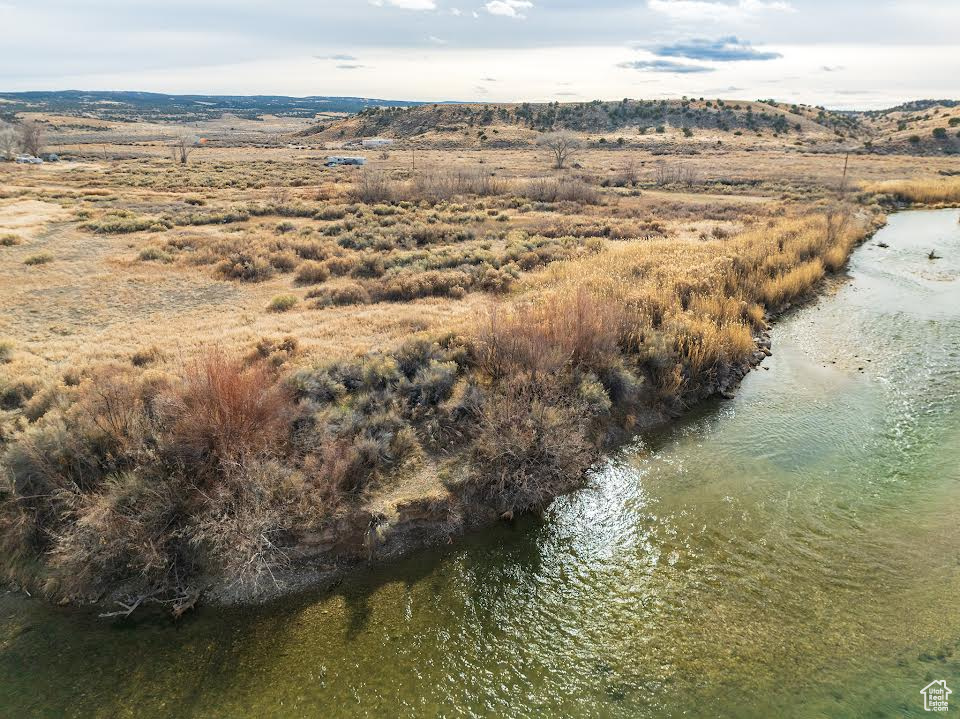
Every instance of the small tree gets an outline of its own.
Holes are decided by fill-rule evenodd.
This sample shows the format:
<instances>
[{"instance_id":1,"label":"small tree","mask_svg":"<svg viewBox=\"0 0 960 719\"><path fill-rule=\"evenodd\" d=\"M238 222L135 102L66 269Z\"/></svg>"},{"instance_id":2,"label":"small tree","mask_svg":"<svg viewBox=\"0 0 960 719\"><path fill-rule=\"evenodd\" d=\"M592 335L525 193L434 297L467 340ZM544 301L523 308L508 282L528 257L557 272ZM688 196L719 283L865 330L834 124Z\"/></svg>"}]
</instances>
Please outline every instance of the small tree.
<instances>
[{"instance_id":1,"label":"small tree","mask_svg":"<svg viewBox=\"0 0 960 719\"><path fill-rule=\"evenodd\" d=\"M172 147L172 154L174 162L178 162L179 164L186 165L188 161L188 158L193 148L191 144L186 136L180 136Z\"/></svg>"},{"instance_id":2,"label":"small tree","mask_svg":"<svg viewBox=\"0 0 960 719\"><path fill-rule=\"evenodd\" d=\"M549 149L551 153L553 161L553 166L558 169L563 169L567 161L580 149L581 145L580 141L573 135L567 132L556 132L544 135L539 139L539 144Z\"/></svg>"},{"instance_id":3,"label":"small tree","mask_svg":"<svg viewBox=\"0 0 960 719\"><path fill-rule=\"evenodd\" d=\"M30 121L25 121L20 125L19 132L20 146L23 152L27 153L34 156L39 156L43 149L43 135L41 127L38 122Z\"/></svg>"},{"instance_id":4,"label":"small tree","mask_svg":"<svg viewBox=\"0 0 960 719\"><path fill-rule=\"evenodd\" d=\"M13 126L6 122L0 121L0 159L10 160L13 159L19 145L17 132Z\"/></svg>"}]
</instances>

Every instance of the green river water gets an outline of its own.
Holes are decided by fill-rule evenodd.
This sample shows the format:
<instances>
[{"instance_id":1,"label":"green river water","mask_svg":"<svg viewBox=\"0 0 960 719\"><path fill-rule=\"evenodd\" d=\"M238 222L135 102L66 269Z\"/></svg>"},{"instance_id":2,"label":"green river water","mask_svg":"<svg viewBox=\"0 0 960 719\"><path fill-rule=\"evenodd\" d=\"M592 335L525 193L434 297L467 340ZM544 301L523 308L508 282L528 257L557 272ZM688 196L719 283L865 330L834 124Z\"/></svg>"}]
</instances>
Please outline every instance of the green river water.
<instances>
[{"instance_id":1,"label":"green river water","mask_svg":"<svg viewBox=\"0 0 960 719\"><path fill-rule=\"evenodd\" d=\"M851 260L851 280L829 296L780 320L773 332L774 356L746 378L735 400L705 405L666 432L644 437L609 459L584 490L554 502L545 518L502 526L348 579L331 593L302 595L259 608L199 611L176 624L154 616L112 623L9 593L0 596L0 717L207 717L925 717L921 688L941 678L954 690L950 715L960 708L960 228L957 210L897 213ZM944 259L926 259L933 247Z\"/></svg>"}]
</instances>

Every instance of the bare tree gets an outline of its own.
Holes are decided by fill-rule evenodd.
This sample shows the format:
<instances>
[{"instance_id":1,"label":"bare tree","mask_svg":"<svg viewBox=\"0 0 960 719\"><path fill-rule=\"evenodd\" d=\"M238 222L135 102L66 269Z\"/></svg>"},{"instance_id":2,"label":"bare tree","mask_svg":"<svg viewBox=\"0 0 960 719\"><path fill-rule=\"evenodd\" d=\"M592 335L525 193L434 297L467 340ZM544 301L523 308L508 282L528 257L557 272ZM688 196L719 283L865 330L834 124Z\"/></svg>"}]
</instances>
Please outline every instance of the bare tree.
<instances>
[{"instance_id":1,"label":"bare tree","mask_svg":"<svg viewBox=\"0 0 960 719\"><path fill-rule=\"evenodd\" d=\"M175 142L172 147L172 155L174 162L178 162L179 164L186 165L188 161L188 158L193 149L193 146L185 135L181 135Z\"/></svg>"},{"instance_id":2,"label":"bare tree","mask_svg":"<svg viewBox=\"0 0 960 719\"><path fill-rule=\"evenodd\" d=\"M18 136L14 127L8 123L0 121L0 159L12 160L19 146Z\"/></svg>"},{"instance_id":3,"label":"bare tree","mask_svg":"<svg viewBox=\"0 0 960 719\"><path fill-rule=\"evenodd\" d=\"M581 146L580 141L572 134L568 132L555 132L543 135L539 140L539 144L549 149L552 155L554 167L561 170Z\"/></svg>"},{"instance_id":4,"label":"bare tree","mask_svg":"<svg viewBox=\"0 0 960 719\"><path fill-rule=\"evenodd\" d=\"M41 126L36 121L25 121L19 126L20 146L24 152L34 156L38 156L42 153L43 147L43 135Z\"/></svg>"}]
</instances>

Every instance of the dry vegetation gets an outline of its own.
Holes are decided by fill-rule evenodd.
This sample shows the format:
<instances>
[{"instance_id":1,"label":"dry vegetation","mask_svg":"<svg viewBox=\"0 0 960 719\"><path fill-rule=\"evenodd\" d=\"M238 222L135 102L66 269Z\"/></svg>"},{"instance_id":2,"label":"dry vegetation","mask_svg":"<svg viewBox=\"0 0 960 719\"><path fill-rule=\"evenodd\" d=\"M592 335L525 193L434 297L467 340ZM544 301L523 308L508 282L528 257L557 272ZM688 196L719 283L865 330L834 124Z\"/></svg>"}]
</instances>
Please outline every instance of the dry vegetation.
<instances>
[{"instance_id":1,"label":"dry vegetation","mask_svg":"<svg viewBox=\"0 0 960 719\"><path fill-rule=\"evenodd\" d=\"M311 159L279 161L203 149L174 164L161 146L153 156L30 169L1 168L0 225L5 318L0 323L0 443L3 473L0 539L8 570L54 597L120 596L188 605L203 587L236 579L252 585L312 556L354 558L374 553L369 538L417 507L430 505L430 533L451 533L498 515L539 509L559 493L575 488L609 440L678 413L705 396L729 391L762 355L768 317L811 294L826 274L841 271L851 250L882 218L874 198L929 203L957 202L955 183L941 180L864 186L857 205L837 191L836 162L806 159L808 170L731 154L719 179L706 160L580 152L577 169L550 170L543 152L465 155L452 150L421 155L417 172L393 157L362 170L321 170ZM853 177L867 184L889 175L887 157Z\"/></svg>"},{"instance_id":2,"label":"dry vegetation","mask_svg":"<svg viewBox=\"0 0 960 719\"><path fill-rule=\"evenodd\" d=\"M894 202L920 205L932 207L945 206L954 206L960 202L960 177L942 177L937 179L919 180L890 180L868 183L864 184L864 190L870 193L891 198Z\"/></svg>"}]
</instances>

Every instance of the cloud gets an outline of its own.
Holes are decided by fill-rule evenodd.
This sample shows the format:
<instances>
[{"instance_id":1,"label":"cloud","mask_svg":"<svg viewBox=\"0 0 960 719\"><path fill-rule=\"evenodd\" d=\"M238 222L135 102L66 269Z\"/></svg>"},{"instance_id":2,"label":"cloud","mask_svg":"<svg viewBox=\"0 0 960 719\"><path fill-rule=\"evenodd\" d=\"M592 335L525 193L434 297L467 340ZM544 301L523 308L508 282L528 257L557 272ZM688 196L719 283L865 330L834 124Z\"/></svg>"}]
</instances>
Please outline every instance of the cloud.
<instances>
[{"instance_id":1,"label":"cloud","mask_svg":"<svg viewBox=\"0 0 960 719\"><path fill-rule=\"evenodd\" d=\"M432 43L438 45L446 45L448 41L433 35L429 35L428 40Z\"/></svg>"},{"instance_id":2,"label":"cloud","mask_svg":"<svg viewBox=\"0 0 960 719\"><path fill-rule=\"evenodd\" d=\"M497 78L491 77L485 77L480 79L484 82L498 82Z\"/></svg>"},{"instance_id":3,"label":"cloud","mask_svg":"<svg viewBox=\"0 0 960 719\"><path fill-rule=\"evenodd\" d=\"M650 72L671 73L687 74L713 72L714 68L701 65L694 65L662 60L640 60L636 61L629 61L618 63L616 67L627 69L631 69Z\"/></svg>"},{"instance_id":4,"label":"cloud","mask_svg":"<svg viewBox=\"0 0 960 719\"><path fill-rule=\"evenodd\" d=\"M756 61L776 59L782 57L781 53L759 51L753 48L749 42L740 42L736 36L727 36L716 40L700 39L693 39L659 47L654 50L654 54L661 57L677 57L722 62L752 60Z\"/></svg>"},{"instance_id":5,"label":"cloud","mask_svg":"<svg viewBox=\"0 0 960 719\"><path fill-rule=\"evenodd\" d=\"M360 64L337 64L336 69L344 70L348 70L361 69L367 66Z\"/></svg>"},{"instance_id":6,"label":"cloud","mask_svg":"<svg viewBox=\"0 0 960 719\"><path fill-rule=\"evenodd\" d=\"M436 10L436 5L435 0L370 0L370 4L380 7L387 5L403 9L412 10Z\"/></svg>"},{"instance_id":7,"label":"cloud","mask_svg":"<svg viewBox=\"0 0 960 719\"><path fill-rule=\"evenodd\" d=\"M492 0L484 5L485 10L490 14L520 19L524 19L525 15L520 11L533 8L533 3L528 0Z\"/></svg>"},{"instance_id":8,"label":"cloud","mask_svg":"<svg viewBox=\"0 0 960 719\"><path fill-rule=\"evenodd\" d=\"M795 12L793 6L783 0L738 0L734 2L723 2L715 0L648 0L647 4L649 9L680 21L738 21L765 11Z\"/></svg>"},{"instance_id":9,"label":"cloud","mask_svg":"<svg viewBox=\"0 0 960 719\"><path fill-rule=\"evenodd\" d=\"M350 61L354 61L358 59L358 58L352 55L346 54L333 54L329 55L313 55L314 58L320 60Z\"/></svg>"},{"instance_id":10,"label":"cloud","mask_svg":"<svg viewBox=\"0 0 960 719\"><path fill-rule=\"evenodd\" d=\"M821 71L828 72L836 72L841 71L845 69L845 66L840 65L831 66L825 65L821 67Z\"/></svg>"},{"instance_id":11,"label":"cloud","mask_svg":"<svg viewBox=\"0 0 960 719\"><path fill-rule=\"evenodd\" d=\"M462 14L460 9L454 7L450 9L450 14L454 16L461 16L461 13Z\"/></svg>"}]
</instances>

